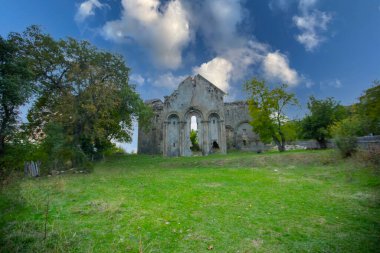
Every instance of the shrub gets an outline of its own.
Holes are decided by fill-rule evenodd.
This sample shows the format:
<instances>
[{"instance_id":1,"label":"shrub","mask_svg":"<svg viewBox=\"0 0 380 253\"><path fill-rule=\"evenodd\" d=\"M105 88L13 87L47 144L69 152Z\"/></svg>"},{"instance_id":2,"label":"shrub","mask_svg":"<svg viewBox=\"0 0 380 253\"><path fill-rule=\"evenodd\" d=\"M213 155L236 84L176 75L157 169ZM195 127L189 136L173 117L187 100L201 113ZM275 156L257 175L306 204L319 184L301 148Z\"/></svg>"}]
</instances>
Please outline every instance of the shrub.
<instances>
[{"instance_id":1,"label":"shrub","mask_svg":"<svg viewBox=\"0 0 380 253\"><path fill-rule=\"evenodd\" d=\"M192 145L190 148L193 152L196 151L200 151L200 149L198 141L198 133L197 131L192 129L190 133L190 138Z\"/></svg>"},{"instance_id":2,"label":"shrub","mask_svg":"<svg viewBox=\"0 0 380 253\"><path fill-rule=\"evenodd\" d=\"M333 125L330 130L331 130L334 140L338 149L343 157L349 157L353 155L357 150L357 140L356 136L360 133L361 127L361 122L358 116L354 115L354 116L349 117L338 122Z\"/></svg>"},{"instance_id":3,"label":"shrub","mask_svg":"<svg viewBox=\"0 0 380 253\"><path fill-rule=\"evenodd\" d=\"M380 147L378 146L373 146L366 149L361 149L356 156L357 160L362 164L364 164L368 166L372 166L376 168L380 168Z\"/></svg>"}]
</instances>

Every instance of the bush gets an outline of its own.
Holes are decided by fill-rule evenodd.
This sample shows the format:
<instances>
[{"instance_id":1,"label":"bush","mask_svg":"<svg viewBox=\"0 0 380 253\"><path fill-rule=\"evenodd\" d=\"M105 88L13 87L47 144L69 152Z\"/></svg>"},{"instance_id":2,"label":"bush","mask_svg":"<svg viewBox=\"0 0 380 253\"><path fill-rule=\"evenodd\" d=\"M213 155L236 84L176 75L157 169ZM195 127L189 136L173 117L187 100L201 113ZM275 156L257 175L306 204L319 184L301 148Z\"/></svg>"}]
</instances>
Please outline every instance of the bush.
<instances>
[{"instance_id":1,"label":"bush","mask_svg":"<svg viewBox=\"0 0 380 253\"><path fill-rule=\"evenodd\" d=\"M361 150L357 153L356 157L359 162L368 166L372 166L376 168L380 168L380 147L378 146L373 146L366 149Z\"/></svg>"},{"instance_id":2,"label":"bush","mask_svg":"<svg viewBox=\"0 0 380 253\"><path fill-rule=\"evenodd\" d=\"M198 141L198 134L197 136L198 132L197 131L192 129L190 133L190 138L192 145L190 148L193 152L200 151L200 149Z\"/></svg>"},{"instance_id":3,"label":"bush","mask_svg":"<svg viewBox=\"0 0 380 253\"><path fill-rule=\"evenodd\" d=\"M357 150L357 136L361 130L361 122L358 116L355 115L348 118L342 120L336 123L331 127L331 131L335 142L338 149L343 157L349 157L353 155Z\"/></svg>"}]
</instances>

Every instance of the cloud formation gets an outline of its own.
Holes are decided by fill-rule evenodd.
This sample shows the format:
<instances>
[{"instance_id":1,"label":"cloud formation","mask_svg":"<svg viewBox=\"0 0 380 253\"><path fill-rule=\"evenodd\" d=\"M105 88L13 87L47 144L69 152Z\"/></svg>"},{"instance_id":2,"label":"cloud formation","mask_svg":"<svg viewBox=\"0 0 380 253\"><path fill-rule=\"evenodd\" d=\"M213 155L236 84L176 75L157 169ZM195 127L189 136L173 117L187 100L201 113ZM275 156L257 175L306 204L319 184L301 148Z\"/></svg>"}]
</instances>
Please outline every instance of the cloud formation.
<instances>
[{"instance_id":1,"label":"cloud formation","mask_svg":"<svg viewBox=\"0 0 380 253\"><path fill-rule=\"evenodd\" d=\"M196 74L200 74L219 88L224 91L227 92L229 88L229 80L230 80L233 69L232 63L229 61L225 59L220 57L216 57L210 61L202 64L198 67L193 68L193 73Z\"/></svg>"},{"instance_id":2,"label":"cloud formation","mask_svg":"<svg viewBox=\"0 0 380 253\"><path fill-rule=\"evenodd\" d=\"M217 52L226 50L227 48L234 47L241 42L243 36L239 36L237 29L239 24L244 20L245 14L244 16L245 11L240 1L232 0L204 0L200 6L192 4L191 13L193 26L198 30L205 41L211 41L208 45L212 50Z\"/></svg>"},{"instance_id":3,"label":"cloud formation","mask_svg":"<svg viewBox=\"0 0 380 253\"><path fill-rule=\"evenodd\" d=\"M286 83L290 86L295 86L300 82L300 78L297 72L289 67L289 63L288 59L286 55L282 54L278 51L272 53L268 53L263 61L263 65L264 73L267 78L271 80L280 81Z\"/></svg>"},{"instance_id":4,"label":"cloud formation","mask_svg":"<svg viewBox=\"0 0 380 253\"><path fill-rule=\"evenodd\" d=\"M246 34L239 29L250 13L243 5L243 1L231 0L206 0L202 1L184 0L171 0L164 3L157 0L121 0L123 9L121 19L107 22L102 29L102 35L107 39L120 43L135 42L143 46L149 51L152 58L159 67L166 68L174 70L182 66L182 52L189 46L193 39L198 38L202 39L203 43L211 57L202 63L192 68L194 74L199 73L223 90L229 91L231 83L244 80L254 73L263 74L260 70L264 70L264 74L274 80L280 80L294 86L299 83L298 73L289 67L289 59L278 51L274 52L269 45L259 42L250 34ZM172 71L165 74L158 76L152 84L157 87L175 88L185 77L173 75Z\"/></svg>"},{"instance_id":5,"label":"cloud formation","mask_svg":"<svg viewBox=\"0 0 380 253\"><path fill-rule=\"evenodd\" d=\"M187 12L179 0L166 2L168 3L164 5L160 4L160 0L122 0L123 11L121 19L107 22L103 28L103 36L110 40L121 43L128 41L135 41L142 45L148 50L150 50L156 63L163 67L174 69L179 67L182 62L182 50L190 42L191 36Z\"/></svg>"},{"instance_id":6,"label":"cloud formation","mask_svg":"<svg viewBox=\"0 0 380 253\"><path fill-rule=\"evenodd\" d=\"M215 0L206 0L201 5L190 8L193 20L204 21L199 28L200 33L206 42L213 42L208 44L215 57L209 61L204 63L197 67L193 68L193 72L201 74L214 83L220 88L225 91L229 90L231 81L240 81L247 78L247 73L252 72L252 66L260 66L270 51L270 46L266 44L259 42L249 35L244 35L239 31L239 27L247 16L248 10L244 9L241 1L227 0L213 1ZM277 79L284 77L283 72L272 72L271 78L282 74L282 76L277 76ZM288 60L283 62L284 68L291 70L288 64ZM292 84L296 85L298 81L291 79ZM288 81L289 79L283 80Z\"/></svg>"},{"instance_id":7,"label":"cloud formation","mask_svg":"<svg viewBox=\"0 0 380 253\"><path fill-rule=\"evenodd\" d=\"M152 82L153 86L158 87L171 89L175 89L179 84L181 82L188 77L184 75L175 76L170 72L164 74L159 76Z\"/></svg>"},{"instance_id":8,"label":"cloud formation","mask_svg":"<svg viewBox=\"0 0 380 253\"><path fill-rule=\"evenodd\" d=\"M75 20L78 22L82 22L87 18L90 16L96 15L95 14L94 10L97 8L101 8L104 7L104 4L102 4L97 0L88 0L81 3L78 8L75 16Z\"/></svg>"},{"instance_id":9,"label":"cloud formation","mask_svg":"<svg viewBox=\"0 0 380 253\"><path fill-rule=\"evenodd\" d=\"M137 85L140 86L144 85L145 81L145 80L141 75L137 74L131 74L130 76L130 80L132 83Z\"/></svg>"},{"instance_id":10,"label":"cloud formation","mask_svg":"<svg viewBox=\"0 0 380 253\"><path fill-rule=\"evenodd\" d=\"M297 15L293 16L293 21L296 26L301 32L296 36L296 40L303 45L307 51L312 51L320 45L326 39L323 35L324 32L327 31L327 27L330 22L332 18L331 14L326 12L322 12L316 9L312 10L317 2L317 0L300 0L298 7L302 15Z\"/></svg>"}]
</instances>

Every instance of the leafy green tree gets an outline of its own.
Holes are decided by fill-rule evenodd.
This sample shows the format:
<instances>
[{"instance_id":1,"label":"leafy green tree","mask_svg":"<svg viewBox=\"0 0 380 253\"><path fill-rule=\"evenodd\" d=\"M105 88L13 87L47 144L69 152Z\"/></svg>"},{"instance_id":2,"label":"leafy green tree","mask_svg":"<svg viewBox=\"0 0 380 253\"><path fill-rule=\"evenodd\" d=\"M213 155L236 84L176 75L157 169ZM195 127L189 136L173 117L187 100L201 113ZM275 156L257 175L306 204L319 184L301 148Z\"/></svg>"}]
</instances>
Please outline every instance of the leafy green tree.
<instances>
[{"instance_id":1,"label":"leafy green tree","mask_svg":"<svg viewBox=\"0 0 380 253\"><path fill-rule=\"evenodd\" d=\"M193 129L191 129L190 135L190 139L192 144L191 149L193 151L199 151L200 149L198 141L198 131L197 131Z\"/></svg>"},{"instance_id":2,"label":"leafy green tree","mask_svg":"<svg viewBox=\"0 0 380 253\"><path fill-rule=\"evenodd\" d=\"M362 119L364 123L365 132L368 134L370 133L375 134L380 134L380 81L374 81L374 86L364 91L364 93L359 99L360 101L358 105L358 112Z\"/></svg>"},{"instance_id":3,"label":"leafy green tree","mask_svg":"<svg viewBox=\"0 0 380 253\"><path fill-rule=\"evenodd\" d=\"M330 129L335 142L339 150L343 157L348 157L355 153L357 149L357 136L361 134L362 126L362 122L358 114L345 118L340 121L333 124Z\"/></svg>"},{"instance_id":4,"label":"leafy green tree","mask_svg":"<svg viewBox=\"0 0 380 253\"><path fill-rule=\"evenodd\" d=\"M262 141L267 142L273 140L277 146L280 152L285 151L285 146L287 138L286 133L290 130L285 127L288 120L284 111L287 106L299 104L294 94L286 92L287 85L285 84L275 88L269 89L264 80L253 79L245 84L245 88L249 95L250 96L248 100L250 115L252 119L250 123L253 127L254 131L258 133Z\"/></svg>"},{"instance_id":5,"label":"leafy green tree","mask_svg":"<svg viewBox=\"0 0 380 253\"><path fill-rule=\"evenodd\" d=\"M307 106L309 110L309 114L302 120L302 130L304 138L314 139L319 143L320 148L325 149L327 146L327 139L331 137L329 129L334 123L346 117L348 113L347 110L331 97L324 99L319 100L312 96L309 99Z\"/></svg>"},{"instance_id":6,"label":"leafy green tree","mask_svg":"<svg viewBox=\"0 0 380 253\"><path fill-rule=\"evenodd\" d=\"M283 130L284 134L286 137L286 141L295 141L298 139L298 135L300 130L300 126L299 121L293 120L292 120L285 122L285 124L283 126Z\"/></svg>"},{"instance_id":7,"label":"leafy green tree","mask_svg":"<svg viewBox=\"0 0 380 253\"><path fill-rule=\"evenodd\" d=\"M151 110L147 108L136 92L134 87L129 84L129 69L121 56L99 50L86 41L78 41L72 38L56 40L49 35L42 33L38 27L32 25L22 34L15 33L11 35L12 40L22 48L21 53L27 58L36 77L36 84L40 92L28 115L31 131L36 139L41 140L40 135L34 133L47 133L52 125L60 128L64 136L65 147L70 147L72 166L79 166L82 160L82 153L88 159L99 157L108 149L114 146L111 141L130 142L132 133L132 123L134 119L147 124L151 115Z\"/></svg>"},{"instance_id":8,"label":"leafy green tree","mask_svg":"<svg viewBox=\"0 0 380 253\"><path fill-rule=\"evenodd\" d=\"M31 97L33 90L32 82L33 74L29 68L27 59L23 57L19 54L19 45L10 39L5 39L0 36L0 156L4 154L6 142L9 141L17 128L17 120L19 107L25 104Z\"/></svg>"}]
</instances>

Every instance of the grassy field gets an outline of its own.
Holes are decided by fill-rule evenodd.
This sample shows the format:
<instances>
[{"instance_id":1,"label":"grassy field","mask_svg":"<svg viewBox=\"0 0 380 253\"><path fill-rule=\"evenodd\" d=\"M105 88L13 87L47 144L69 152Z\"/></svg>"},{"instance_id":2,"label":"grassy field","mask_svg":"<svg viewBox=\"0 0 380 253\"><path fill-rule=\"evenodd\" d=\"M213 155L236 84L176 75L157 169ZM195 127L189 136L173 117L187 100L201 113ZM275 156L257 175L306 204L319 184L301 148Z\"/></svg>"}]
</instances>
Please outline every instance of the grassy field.
<instances>
[{"instance_id":1,"label":"grassy field","mask_svg":"<svg viewBox=\"0 0 380 253\"><path fill-rule=\"evenodd\" d=\"M22 180L3 189L0 194L0 252L240 252L380 252L380 170L366 168L352 160L342 160L332 151L304 151L296 152L262 154L242 153L233 153L226 156L214 155L206 157L168 158L153 156L130 155L114 157L96 165L94 173L86 175L67 175Z\"/></svg>"}]
</instances>

